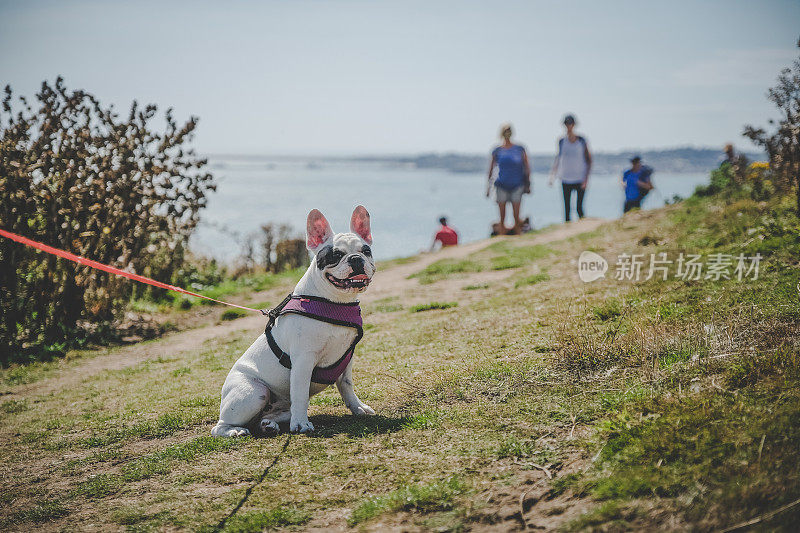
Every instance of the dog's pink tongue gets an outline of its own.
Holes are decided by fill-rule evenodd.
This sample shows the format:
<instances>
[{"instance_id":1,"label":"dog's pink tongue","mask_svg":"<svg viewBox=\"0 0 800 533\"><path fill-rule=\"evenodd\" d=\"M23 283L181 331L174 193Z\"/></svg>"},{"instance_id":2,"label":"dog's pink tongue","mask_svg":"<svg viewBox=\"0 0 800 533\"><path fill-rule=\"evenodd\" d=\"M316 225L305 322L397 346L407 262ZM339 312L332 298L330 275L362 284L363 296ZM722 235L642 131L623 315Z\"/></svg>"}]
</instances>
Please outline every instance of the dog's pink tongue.
<instances>
[{"instance_id":1,"label":"dog's pink tongue","mask_svg":"<svg viewBox=\"0 0 800 533\"><path fill-rule=\"evenodd\" d=\"M361 280L365 280L369 278L364 274L359 274L361 275L352 276L349 278L348 279L356 281Z\"/></svg>"}]
</instances>

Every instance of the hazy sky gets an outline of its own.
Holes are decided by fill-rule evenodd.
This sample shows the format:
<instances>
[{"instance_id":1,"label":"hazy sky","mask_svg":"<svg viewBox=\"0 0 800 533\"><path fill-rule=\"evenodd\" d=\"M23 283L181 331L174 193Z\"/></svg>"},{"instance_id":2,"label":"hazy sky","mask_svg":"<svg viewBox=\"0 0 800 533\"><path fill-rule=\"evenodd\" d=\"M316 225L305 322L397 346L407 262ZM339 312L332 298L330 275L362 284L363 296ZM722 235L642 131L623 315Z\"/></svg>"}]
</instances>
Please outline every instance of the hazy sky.
<instances>
[{"instance_id":1,"label":"hazy sky","mask_svg":"<svg viewBox=\"0 0 800 533\"><path fill-rule=\"evenodd\" d=\"M153 2L65 1L49 2L0 0L0 84L10 84L18 92L31 96L42 80L63 76L70 88L83 88L123 110L133 99L175 108L177 117L200 116L195 147L209 153L312 154L400 153L428 151L483 152L495 142L499 123L511 120L521 141L533 151L553 151L563 113L573 111L594 149L609 150L686 145L715 146L730 140L745 145L740 136L744 123L764 124L773 111L764 94L780 70L799 54L795 45L800 34L800 2L794 1L544 2L401 1Z\"/></svg>"}]
</instances>

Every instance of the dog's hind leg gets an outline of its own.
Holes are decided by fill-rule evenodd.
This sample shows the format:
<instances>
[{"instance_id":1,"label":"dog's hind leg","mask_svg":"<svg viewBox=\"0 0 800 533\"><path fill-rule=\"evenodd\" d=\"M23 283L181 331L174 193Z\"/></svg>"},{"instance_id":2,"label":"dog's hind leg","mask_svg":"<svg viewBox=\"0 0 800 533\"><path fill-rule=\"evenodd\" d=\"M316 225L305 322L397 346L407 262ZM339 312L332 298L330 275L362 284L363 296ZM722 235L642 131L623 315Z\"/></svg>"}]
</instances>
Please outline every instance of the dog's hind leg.
<instances>
[{"instance_id":1,"label":"dog's hind leg","mask_svg":"<svg viewBox=\"0 0 800 533\"><path fill-rule=\"evenodd\" d=\"M291 415L289 408L291 404L286 400L276 400L271 406L270 410L264 414L258 428L264 436L272 436L276 435L280 432L279 423L285 423L290 421Z\"/></svg>"},{"instance_id":2,"label":"dog's hind leg","mask_svg":"<svg viewBox=\"0 0 800 533\"><path fill-rule=\"evenodd\" d=\"M265 383L258 379L247 375L239 371L234 367L228 375L222 389L222 396L219 421L211 431L213 436L233 437L250 435L250 431L246 427L263 409L269 399L269 391Z\"/></svg>"}]
</instances>

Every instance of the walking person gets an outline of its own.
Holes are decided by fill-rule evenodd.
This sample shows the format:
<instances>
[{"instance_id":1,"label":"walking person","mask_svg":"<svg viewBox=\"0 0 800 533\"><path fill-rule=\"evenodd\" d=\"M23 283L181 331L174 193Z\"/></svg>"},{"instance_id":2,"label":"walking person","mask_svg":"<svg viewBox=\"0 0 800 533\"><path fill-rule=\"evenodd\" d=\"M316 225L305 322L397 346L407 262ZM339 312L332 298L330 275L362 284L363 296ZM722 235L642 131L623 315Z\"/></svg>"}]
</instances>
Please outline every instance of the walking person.
<instances>
[{"instance_id":1,"label":"walking person","mask_svg":"<svg viewBox=\"0 0 800 533\"><path fill-rule=\"evenodd\" d=\"M510 141L513 133L510 123L501 126L500 135L503 143L491 152L491 160L488 174L486 196L489 197L492 186L492 177L495 165L499 169L494 185L499 212L499 234L511 233L520 234L522 225L520 214L522 195L531 192L530 183L530 166L525 148ZM505 228L506 206L509 202L512 206L514 224L512 228Z\"/></svg>"},{"instance_id":2,"label":"walking person","mask_svg":"<svg viewBox=\"0 0 800 533\"><path fill-rule=\"evenodd\" d=\"M576 209L579 218L584 218L583 202L592 164L592 160L586 139L575 133L576 120L573 115L565 115L563 122L567 135L559 139L557 153L548 183L551 187L556 177L561 180L564 203L565 222L570 222L571 202L572 191L577 192Z\"/></svg>"},{"instance_id":3,"label":"walking person","mask_svg":"<svg viewBox=\"0 0 800 533\"><path fill-rule=\"evenodd\" d=\"M653 188L651 180L652 169L642 165L641 158L637 155L631 159L631 168L625 171L622 178L621 183L625 191L625 200L622 213L626 213L634 208L641 208L641 203L644 198Z\"/></svg>"}]
</instances>

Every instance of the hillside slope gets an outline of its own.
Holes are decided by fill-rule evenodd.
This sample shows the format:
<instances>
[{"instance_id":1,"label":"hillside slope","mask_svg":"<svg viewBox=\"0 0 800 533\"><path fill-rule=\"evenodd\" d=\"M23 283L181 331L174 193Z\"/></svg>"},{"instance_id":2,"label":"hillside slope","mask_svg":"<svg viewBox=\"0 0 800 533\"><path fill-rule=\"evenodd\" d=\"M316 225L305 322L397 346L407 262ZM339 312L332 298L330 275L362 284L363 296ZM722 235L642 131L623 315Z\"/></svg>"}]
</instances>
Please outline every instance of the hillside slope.
<instances>
[{"instance_id":1,"label":"hillside slope","mask_svg":"<svg viewBox=\"0 0 800 533\"><path fill-rule=\"evenodd\" d=\"M800 374L799 225L787 205L721 197L689 200L660 210L633 213L616 222L587 220L516 238L502 238L383 264L363 302L366 334L357 352L355 375L357 393L379 413L371 418L350 417L334 389L313 398L310 415L318 431L312 436L227 440L208 436L217 414L219 389L231 364L262 330L263 318L254 316L174 334L158 340L81 356L15 383L21 369L4 372L0 458L4 464L1 519L5 529L26 530L184 530L259 531L264 528L311 530L394 530L653 529L720 529L756 519L758 527L787 530L800 519ZM713 254L763 254L758 277L721 276L688 280L675 276L678 254L700 254L707 263ZM614 279L619 255L663 253L673 260L665 281L658 270L648 281L646 262L639 281ZM585 249L601 254L610 264L606 278L586 284L577 279L577 257ZM270 288L269 299L277 302L291 285Z\"/></svg>"}]
</instances>

